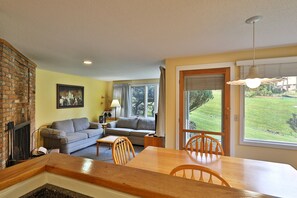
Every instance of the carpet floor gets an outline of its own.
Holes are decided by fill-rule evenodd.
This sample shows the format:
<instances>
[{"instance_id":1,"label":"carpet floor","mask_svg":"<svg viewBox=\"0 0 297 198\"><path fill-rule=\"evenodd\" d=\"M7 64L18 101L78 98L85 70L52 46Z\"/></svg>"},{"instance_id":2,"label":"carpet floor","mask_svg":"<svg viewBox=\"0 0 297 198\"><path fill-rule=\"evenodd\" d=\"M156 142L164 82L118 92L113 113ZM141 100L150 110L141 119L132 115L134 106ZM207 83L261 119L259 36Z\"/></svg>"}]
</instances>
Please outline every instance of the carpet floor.
<instances>
[{"instance_id":1,"label":"carpet floor","mask_svg":"<svg viewBox=\"0 0 297 198\"><path fill-rule=\"evenodd\" d=\"M108 162L109 163L113 163L112 154L112 149L109 148L109 144L100 144L99 149L99 156L96 156L96 144L80 150L79 150L75 152L71 153L71 156L82 157L100 161ZM144 149L144 147L143 146L139 146L133 145L136 155Z\"/></svg>"}]
</instances>

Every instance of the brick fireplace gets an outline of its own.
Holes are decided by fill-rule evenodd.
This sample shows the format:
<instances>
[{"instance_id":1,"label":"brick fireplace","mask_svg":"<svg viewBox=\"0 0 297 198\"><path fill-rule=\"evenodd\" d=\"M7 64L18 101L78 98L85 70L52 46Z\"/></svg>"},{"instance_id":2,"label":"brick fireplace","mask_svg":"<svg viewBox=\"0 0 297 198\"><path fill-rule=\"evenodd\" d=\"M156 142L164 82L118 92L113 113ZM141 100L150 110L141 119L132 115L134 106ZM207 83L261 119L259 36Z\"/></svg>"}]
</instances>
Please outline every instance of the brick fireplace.
<instances>
[{"instance_id":1,"label":"brick fireplace","mask_svg":"<svg viewBox=\"0 0 297 198\"><path fill-rule=\"evenodd\" d=\"M35 130L35 92L36 64L31 61L26 57L18 51L10 44L6 41L0 38L0 164L0 168L5 168L9 155L9 139L8 135L7 128L8 123L13 121L15 126L24 123L30 123L30 150L33 150L32 145L34 145L32 142L32 134Z\"/></svg>"}]
</instances>

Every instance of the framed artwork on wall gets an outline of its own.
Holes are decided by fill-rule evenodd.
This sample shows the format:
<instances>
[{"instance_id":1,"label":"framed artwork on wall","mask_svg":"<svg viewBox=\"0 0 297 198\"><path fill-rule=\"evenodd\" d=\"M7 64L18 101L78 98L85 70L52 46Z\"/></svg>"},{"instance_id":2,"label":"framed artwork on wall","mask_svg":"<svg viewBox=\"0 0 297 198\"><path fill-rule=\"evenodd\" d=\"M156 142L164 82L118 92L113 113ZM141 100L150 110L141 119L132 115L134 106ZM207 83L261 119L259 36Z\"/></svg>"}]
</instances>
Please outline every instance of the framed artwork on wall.
<instances>
[{"instance_id":1,"label":"framed artwork on wall","mask_svg":"<svg viewBox=\"0 0 297 198\"><path fill-rule=\"evenodd\" d=\"M82 86L69 85L61 84L57 84L57 100L56 98L57 109L68 108L84 107L84 87Z\"/></svg>"}]
</instances>

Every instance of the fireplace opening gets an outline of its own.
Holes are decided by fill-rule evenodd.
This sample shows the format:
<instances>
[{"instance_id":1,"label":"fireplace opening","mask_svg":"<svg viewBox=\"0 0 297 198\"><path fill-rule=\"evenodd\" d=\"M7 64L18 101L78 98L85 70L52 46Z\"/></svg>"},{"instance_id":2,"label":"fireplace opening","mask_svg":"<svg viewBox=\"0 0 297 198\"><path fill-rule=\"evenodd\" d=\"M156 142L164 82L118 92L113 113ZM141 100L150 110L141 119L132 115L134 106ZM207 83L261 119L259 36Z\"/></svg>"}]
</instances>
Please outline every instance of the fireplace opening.
<instances>
[{"instance_id":1,"label":"fireplace opening","mask_svg":"<svg viewBox=\"0 0 297 198\"><path fill-rule=\"evenodd\" d=\"M9 130L9 158L7 164L7 166L11 166L24 160L26 160L30 158L30 121L28 121L17 125L12 128L14 129Z\"/></svg>"},{"instance_id":2,"label":"fireplace opening","mask_svg":"<svg viewBox=\"0 0 297 198\"><path fill-rule=\"evenodd\" d=\"M16 160L25 160L29 158L30 156L30 121L27 121L14 127L14 141L13 145L14 157Z\"/></svg>"}]
</instances>

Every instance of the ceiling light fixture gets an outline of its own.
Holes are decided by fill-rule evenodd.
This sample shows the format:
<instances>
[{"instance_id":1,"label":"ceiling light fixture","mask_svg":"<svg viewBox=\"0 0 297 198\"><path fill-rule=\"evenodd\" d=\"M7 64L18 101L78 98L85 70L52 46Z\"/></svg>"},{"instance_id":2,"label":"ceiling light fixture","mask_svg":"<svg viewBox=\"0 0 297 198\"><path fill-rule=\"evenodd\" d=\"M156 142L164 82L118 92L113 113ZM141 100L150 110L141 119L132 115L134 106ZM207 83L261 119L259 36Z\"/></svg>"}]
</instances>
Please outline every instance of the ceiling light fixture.
<instances>
[{"instance_id":1,"label":"ceiling light fixture","mask_svg":"<svg viewBox=\"0 0 297 198\"><path fill-rule=\"evenodd\" d=\"M83 61L83 63L87 65L93 64L92 63L92 61L88 60Z\"/></svg>"},{"instance_id":2,"label":"ceiling light fixture","mask_svg":"<svg viewBox=\"0 0 297 198\"><path fill-rule=\"evenodd\" d=\"M259 21L264 17L260 16L254 16L250 18L248 18L245 22L248 24L253 24L253 60L252 65L249 69L249 72L246 78L232 81L227 82L227 84L234 85L245 85L250 88L256 88L260 86L262 84L267 84L271 83L278 82L282 81L282 78L260 78L258 72L257 73L257 68L255 64L255 23Z\"/></svg>"}]
</instances>

